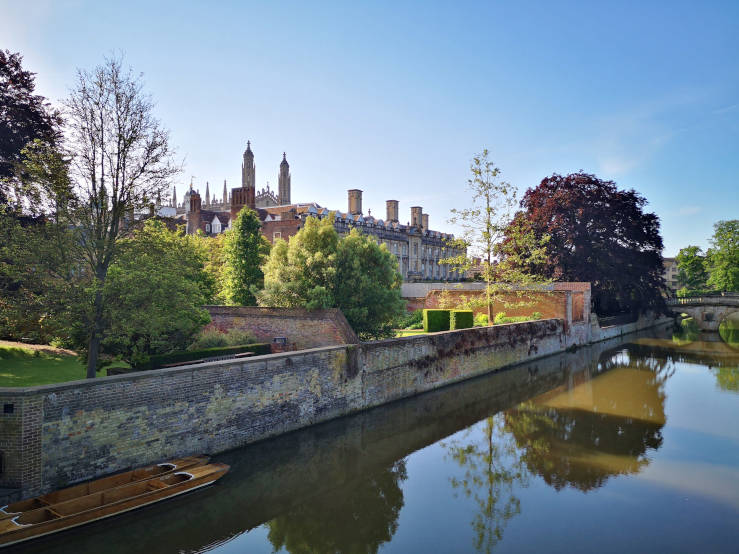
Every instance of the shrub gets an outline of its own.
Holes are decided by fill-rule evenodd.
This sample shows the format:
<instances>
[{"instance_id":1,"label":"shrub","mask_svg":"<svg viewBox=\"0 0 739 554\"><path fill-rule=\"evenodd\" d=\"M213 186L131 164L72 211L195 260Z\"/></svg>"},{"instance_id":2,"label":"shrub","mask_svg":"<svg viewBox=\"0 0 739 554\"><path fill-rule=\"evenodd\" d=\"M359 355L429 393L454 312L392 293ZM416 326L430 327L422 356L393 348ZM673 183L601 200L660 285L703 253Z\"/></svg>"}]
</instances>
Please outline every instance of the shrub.
<instances>
[{"instance_id":1,"label":"shrub","mask_svg":"<svg viewBox=\"0 0 739 554\"><path fill-rule=\"evenodd\" d=\"M436 332L449 330L450 320L450 310L434 309L423 309L423 328L425 332Z\"/></svg>"},{"instance_id":2,"label":"shrub","mask_svg":"<svg viewBox=\"0 0 739 554\"><path fill-rule=\"evenodd\" d=\"M506 316L505 312L498 312L494 317L494 324L498 325L499 324L506 323Z\"/></svg>"},{"instance_id":3,"label":"shrub","mask_svg":"<svg viewBox=\"0 0 739 554\"><path fill-rule=\"evenodd\" d=\"M187 349L193 351L228 346L228 343L226 334L212 328L210 329L206 329L200 332L196 339Z\"/></svg>"},{"instance_id":4,"label":"shrub","mask_svg":"<svg viewBox=\"0 0 739 554\"><path fill-rule=\"evenodd\" d=\"M232 346L252 344L257 342L256 338L253 334L248 331L234 328L229 330L226 334L227 345Z\"/></svg>"},{"instance_id":5,"label":"shrub","mask_svg":"<svg viewBox=\"0 0 739 554\"><path fill-rule=\"evenodd\" d=\"M223 356L227 356L247 352L253 352L258 355L271 353L271 346L265 342L248 345L219 347L196 350L179 351L166 354L156 355L149 356L147 360L138 360L134 366L135 370L148 370L160 368L166 365Z\"/></svg>"},{"instance_id":6,"label":"shrub","mask_svg":"<svg viewBox=\"0 0 739 554\"><path fill-rule=\"evenodd\" d=\"M482 327L483 326L488 326L488 318L487 314L478 314L478 315L474 317L474 325Z\"/></svg>"},{"instance_id":7,"label":"shrub","mask_svg":"<svg viewBox=\"0 0 739 554\"><path fill-rule=\"evenodd\" d=\"M450 330L464 329L474 327L474 313L470 310L450 310Z\"/></svg>"},{"instance_id":8,"label":"shrub","mask_svg":"<svg viewBox=\"0 0 739 554\"><path fill-rule=\"evenodd\" d=\"M535 320L540 320L543 318L543 314L540 312L536 311L535 313L534 311L531 317Z\"/></svg>"},{"instance_id":9,"label":"shrub","mask_svg":"<svg viewBox=\"0 0 739 554\"><path fill-rule=\"evenodd\" d=\"M396 320L395 324L397 329L419 329L423 328L423 310L414 310L416 311L408 312L401 316Z\"/></svg>"}]
</instances>

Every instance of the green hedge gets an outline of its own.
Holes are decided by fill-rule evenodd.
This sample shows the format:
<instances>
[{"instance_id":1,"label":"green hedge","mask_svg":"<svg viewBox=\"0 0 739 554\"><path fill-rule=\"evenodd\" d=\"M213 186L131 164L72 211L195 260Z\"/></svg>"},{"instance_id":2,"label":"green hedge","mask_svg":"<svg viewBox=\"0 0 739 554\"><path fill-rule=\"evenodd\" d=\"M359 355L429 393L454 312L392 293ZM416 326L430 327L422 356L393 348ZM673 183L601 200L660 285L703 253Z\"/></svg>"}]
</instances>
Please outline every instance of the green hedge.
<instances>
[{"instance_id":1,"label":"green hedge","mask_svg":"<svg viewBox=\"0 0 739 554\"><path fill-rule=\"evenodd\" d=\"M431 332L446 331L450 329L450 310L434 309L423 309L423 326L424 332Z\"/></svg>"},{"instance_id":2,"label":"green hedge","mask_svg":"<svg viewBox=\"0 0 739 554\"><path fill-rule=\"evenodd\" d=\"M148 370L160 368L166 365L215 357L232 355L247 352L253 352L258 355L264 354L268 354L272 351L269 343L256 343L247 345L220 347L216 347L191 351L182 351L165 354L150 356L148 362L140 363L135 366L135 370Z\"/></svg>"},{"instance_id":3,"label":"green hedge","mask_svg":"<svg viewBox=\"0 0 739 554\"><path fill-rule=\"evenodd\" d=\"M472 310L451 310L450 315L450 330L454 330L470 328L474 326L474 315Z\"/></svg>"}]
</instances>

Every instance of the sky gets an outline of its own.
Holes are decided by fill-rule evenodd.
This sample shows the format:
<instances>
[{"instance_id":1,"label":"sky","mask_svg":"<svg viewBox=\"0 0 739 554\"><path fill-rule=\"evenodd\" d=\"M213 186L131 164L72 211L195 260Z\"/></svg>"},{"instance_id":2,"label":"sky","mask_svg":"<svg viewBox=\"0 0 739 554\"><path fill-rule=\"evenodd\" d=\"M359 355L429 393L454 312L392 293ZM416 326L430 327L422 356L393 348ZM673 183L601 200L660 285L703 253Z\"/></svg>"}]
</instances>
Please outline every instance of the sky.
<instances>
[{"instance_id":1,"label":"sky","mask_svg":"<svg viewBox=\"0 0 739 554\"><path fill-rule=\"evenodd\" d=\"M203 195L207 181L220 197L225 178L230 187L240 186L240 165L247 140L252 140L258 185L275 188L283 150L292 168L292 202L316 202L331 209L347 210L347 189L362 189L364 212L384 219L386 199L399 199L401 223L410 220L410 207L419 204L430 217L430 228L450 232L449 209L469 206L467 183L471 156L486 147L505 179L523 192L547 176L583 170L641 193L661 220L667 257L690 243L706 248L716 220L739 218L739 2L687 2L433 1L251 2L0 0L0 48L22 53L25 67L37 74L37 92L57 103L68 94L78 69L92 69L112 54L123 54L126 63L140 73L185 168L176 183L180 200L191 180Z\"/></svg>"}]
</instances>

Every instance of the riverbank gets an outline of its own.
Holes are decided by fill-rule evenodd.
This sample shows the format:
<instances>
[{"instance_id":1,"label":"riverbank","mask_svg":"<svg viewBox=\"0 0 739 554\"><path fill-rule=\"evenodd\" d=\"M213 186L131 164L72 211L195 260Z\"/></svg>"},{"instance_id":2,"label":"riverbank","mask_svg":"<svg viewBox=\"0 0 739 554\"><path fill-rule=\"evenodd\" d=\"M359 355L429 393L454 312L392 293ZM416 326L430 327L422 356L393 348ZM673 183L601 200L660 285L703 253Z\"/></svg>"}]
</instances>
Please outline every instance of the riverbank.
<instances>
[{"instance_id":1,"label":"riverbank","mask_svg":"<svg viewBox=\"0 0 739 554\"><path fill-rule=\"evenodd\" d=\"M247 360L231 360L54 385L16 389L0 389L0 401L4 406L1 441L4 466L0 486L16 488L23 498L133 466L194 453L217 453L318 423L415 395L493 371L661 323L645 317L634 323L601 329L593 322L574 324L555 319L471 329L254 357Z\"/></svg>"}]
</instances>

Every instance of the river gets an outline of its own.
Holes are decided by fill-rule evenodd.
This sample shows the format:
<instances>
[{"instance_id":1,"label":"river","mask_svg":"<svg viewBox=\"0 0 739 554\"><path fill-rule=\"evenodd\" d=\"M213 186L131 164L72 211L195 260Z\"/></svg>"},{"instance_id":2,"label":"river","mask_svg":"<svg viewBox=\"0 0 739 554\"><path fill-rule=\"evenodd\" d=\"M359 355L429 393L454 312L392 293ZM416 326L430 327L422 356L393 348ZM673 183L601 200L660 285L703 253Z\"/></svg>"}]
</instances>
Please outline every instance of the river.
<instances>
[{"instance_id":1,"label":"river","mask_svg":"<svg viewBox=\"0 0 739 554\"><path fill-rule=\"evenodd\" d=\"M231 472L213 486L176 499L23 545L16 551L76 553L283 552L553 552L736 552L739 529L739 354L716 335L674 337L669 330L631 336L541 360L213 457L231 465Z\"/></svg>"}]
</instances>

